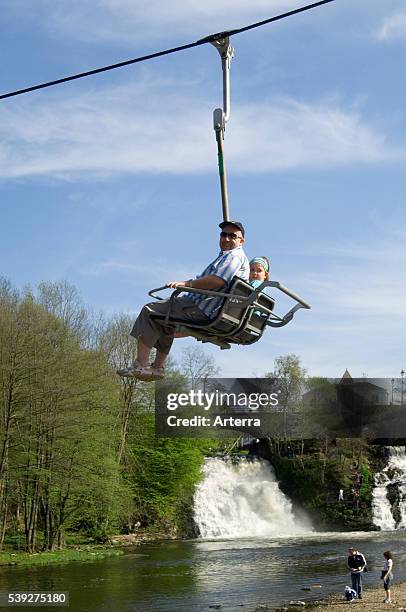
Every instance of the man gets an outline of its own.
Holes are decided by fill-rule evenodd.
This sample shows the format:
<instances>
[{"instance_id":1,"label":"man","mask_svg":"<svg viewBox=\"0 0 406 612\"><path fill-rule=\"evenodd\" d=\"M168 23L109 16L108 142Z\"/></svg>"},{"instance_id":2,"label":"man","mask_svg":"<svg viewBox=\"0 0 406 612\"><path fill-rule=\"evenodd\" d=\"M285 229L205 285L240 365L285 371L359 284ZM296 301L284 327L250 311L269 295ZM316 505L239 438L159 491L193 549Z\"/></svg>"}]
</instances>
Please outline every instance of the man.
<instances>
[{"instance_id":1,"label":"man","mask_svg":"<svg viewBox=\"0 0 406 612\"><path fill-rule=\"evenodd\" d=\"M351 546L348 550L349 555L348 560L348 566L350 570L351 580L352 584L352 588L356 593L358 598L362 600L362 574L366 565L366 561L364 555Z\"/></svg>"},{"instance_id":2,"label":"man","mask_svg":"<svg viewBox=\"0 0 406 612\"><path fill-rule=\"evenodd\" d=\"M138 339L137 352L137 360L134 366L116 371L121 376L138 378L142 380L156 380L164 377L164 365L171 348L174 337L174 329L165 324L164 319L157 320L150 317L154 314L166 315L170 309L171 317L184 320L186 325L188 321L201 323L207 322L215 316L222 303L222 297L209 299L204 295L196 293L183 293L174 298L170 304L169 299L147 304L143 307L133 327L131 334ZM169 288L187 287L199 289L219 291L227 291L228 286L234 276L239 276L245 280L249 279L249 262L242 248L244 241L245 233L243 225L237 221L224 221L218 225L222 230L220 234L220 252L214 261L209 264L203 272L194 279L183 281L172 281L166 284ZM152 347L156 349L155 362L149 366L149 358Z\"/></svg>"}]
</instances>

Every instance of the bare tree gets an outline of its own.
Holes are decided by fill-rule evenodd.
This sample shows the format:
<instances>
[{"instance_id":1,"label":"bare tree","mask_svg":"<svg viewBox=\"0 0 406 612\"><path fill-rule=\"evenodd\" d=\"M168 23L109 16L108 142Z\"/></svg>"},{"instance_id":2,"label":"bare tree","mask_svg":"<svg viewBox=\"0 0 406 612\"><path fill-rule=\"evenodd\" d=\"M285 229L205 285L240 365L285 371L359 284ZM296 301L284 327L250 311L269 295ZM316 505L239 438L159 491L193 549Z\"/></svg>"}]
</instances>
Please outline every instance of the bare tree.
<instances>
[{"instance_id":1,"label":"bare tree","mask_svg":"<svg viewBox=\"0 0 406 612\"><path fill-rule=\"evenodd\" d=\"M197 346L189 346L182 350L181 367L182 373L190 379L192 388L207 381L208 378L216 376L219 372L219 368L215 362L214 358L204 352L204 350Z\"/></svg>"}]
</instances>

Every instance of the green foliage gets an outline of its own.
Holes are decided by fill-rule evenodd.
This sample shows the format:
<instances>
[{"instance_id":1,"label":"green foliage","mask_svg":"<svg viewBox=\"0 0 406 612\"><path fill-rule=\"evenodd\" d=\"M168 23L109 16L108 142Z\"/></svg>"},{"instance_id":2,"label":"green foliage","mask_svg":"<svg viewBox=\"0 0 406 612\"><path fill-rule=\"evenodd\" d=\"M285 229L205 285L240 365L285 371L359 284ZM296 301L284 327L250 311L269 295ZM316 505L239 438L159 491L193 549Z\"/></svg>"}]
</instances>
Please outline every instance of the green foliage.
<instances>
[{"instance_id":1,"label":"green foliage","mask_svg":"<svg viewBox=\"0 0 406 612\"><path fill-rule=\"evenodd\" d=\"M0 544L30 551L60 549L71 533L105 544L111 534L129 530L139 521L142 528L164 536L193 534L192 501L205 456L221 448L234 453L234 441L156 437L154 426L154 386L133 379L121 380L114 373L118 367L131 364L135 357L135 343L128 333L132 323L128 316L120 315L95 322L86 310L75 288L65 283L41 283L36 293L29 289L19 294L5 279L0 279ZM327 437L310 452L289 459L275 454L273 462L285 492L307 508L317 510L327 523L355 524L361 514L367 517L373 481L366 444L349 440L329 449ZM285 410L300 408L305 373L296 354L275 359L275 371L269 375L279 377L282 403ZM184 350L181 373L172 362L168 382L172 390L184 388L186 374L193 380L203 380L217 372L216 364L198 348ZM362 481L357 507L336 503L338 488L352 489L354 463L359 465ZM317 401L318 393L329 391L325 379L308 379L308 387Z\"/></svg>"},{"instance_id":2,"label":"green foliage","mask_svg":"<svg viewBox=\"0 0 406 612\"><path fill-rule=\"evenodd\" d=\"M24 553L0 552L0 566L9 565L29 566L40 565L47 565L57 563L67 563L73 561L87 562L92 561L96 561L108 556L119 556L124 554L124 550L110 548L104 549L87 546L86 547L71 549L66 549L62 551L47 551L40 554L36 553Z\"/></svg>"},{"instance_id":3,"label":"green foliage","mask_svg":"<svg viewBox=\"0 0 406 612\"><path fill-rule=\"evenodd\" d=\"M132 444L133 470L131 476L135 488L138 508L138 516L142 521L159 524L170 522L174 527L182 528L186 519L185 514L190 506L196 483L201 479L201 466L206 452L213 447L214 441L203 440L172 438L156 438L154 432L154 422L151 414L139 415L139 421L142 425L142 429Z\"/></svg>"},{"instance_id":4,"label":"green foliage","mask_svg":"<svg viewBox=\"0 0 406 612\"><path fill-rule=\"evenodd\" d=\"M300 364L300 357L294 354L276 357L274 363L274 371L266 374L266 377L277 377L280 394L279 399L279 404L286 408L297 408L300 403L301 391L305 379L306 371Z\"/></svg>"},{"instance_id":5,"label":"green foliage","mask_svg":"<svg viewBox=\"0 0 406 612\"><path fill-rule=\"evenodd\" d=\"M335 528L362 529L369 528L371 524L372 471L369 465L368 446L363 443L358 445L353 439L348 445L345 441L340 441L336 446L327 446L327 454L310 452L290 458L284 457L274 454L271 459L283 491L304 508L322 525L326 528ZM357 465L362 478L362 482L357 499L351 492L354 487L354 478L353 461L355 456L363 462ZM341 487L344 491L344 502L338 502L338 492Z\"/></svg>"},{"instance_id":6,"label":"green foliage","mask_svg":"<svg viewBox=\"0 0 406 612\"><path fill-rule=\"evenodd\" d=\"M362 463L360 466L360 472L362 479L360 490L360 498L368 500L372 497L373 479L373 475L369 466L367 463Z\"/></svg>"},{"instance_id":7,"label":"green foliage","mask_svg":"<svg viewBox=\"0 0 406 612\"><path fill-rule=\"evenodd\" d=\"M128 334L132 323L128 316L121 315L95 322L86 310L76 289L66 283L41 283L36 293L28 288L22 293L15 291L7 281L0 279L0 450L0 539L0 547L13 536L16 547L21 547L23 538L26 551L47 550L63 547L67 532L82 534L97 542L106 543L112 533L130 529L135 522L141 521L144 528L160 529L163 534L190 531L192 499L204 456L216 443L205 440L167 439L155 437L153 416L154 410L154 386L134 380L121 381L114 373L118 367L131 364L135 357L135 342ZM214 374L217 369L212 359L206 357L200 349L191 348L183 353L184 370L197 380ZM184 386L185 377L171 364L169 383L175 388Z\"/></svg>"}]
</instances>

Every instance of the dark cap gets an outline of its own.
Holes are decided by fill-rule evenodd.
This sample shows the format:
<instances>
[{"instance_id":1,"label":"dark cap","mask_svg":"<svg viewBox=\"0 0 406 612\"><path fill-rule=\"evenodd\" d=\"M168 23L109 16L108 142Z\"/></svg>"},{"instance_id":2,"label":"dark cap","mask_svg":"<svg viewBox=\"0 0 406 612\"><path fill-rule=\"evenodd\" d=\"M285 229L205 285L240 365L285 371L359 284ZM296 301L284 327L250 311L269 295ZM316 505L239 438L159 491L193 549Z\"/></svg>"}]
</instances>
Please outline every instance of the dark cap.
<instances>
[{"instance_id":1,"label":"dark cap","mask_svg":"<svg viewBox=\"0 0 406 612\"><path fill-rule=\"evenodd\" d=\"M241 222L231 220L229 221L224 221L221 223L219 225L220 228L224 228L227 225L232 225L238 228L241 232L243 237L245 237L245 231L243 226Z\"/></svg>"}]
</instances>

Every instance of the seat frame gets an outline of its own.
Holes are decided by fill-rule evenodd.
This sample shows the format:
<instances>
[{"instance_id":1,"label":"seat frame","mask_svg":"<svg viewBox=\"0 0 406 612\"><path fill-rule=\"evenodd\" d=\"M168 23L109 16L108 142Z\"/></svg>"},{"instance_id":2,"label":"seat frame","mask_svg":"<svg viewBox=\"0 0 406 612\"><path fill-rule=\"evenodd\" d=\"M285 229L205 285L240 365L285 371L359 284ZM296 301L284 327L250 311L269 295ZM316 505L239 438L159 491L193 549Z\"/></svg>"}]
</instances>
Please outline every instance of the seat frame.
<instances>
[{"instance_id":1,"label":"seat frame","mask_svg":"<svg viewBox=\"0 0 406 612\"><path fill-rule=\"evenodd\" d=\"M226 292L180 287L175 289L169 299L169 308L166 315L151 314L151 319L163 321L167 326L174 328L175 332L182 333L195 337L198 341L213 343L223 349L229 349L232 344L248 345L257 342L262 336L266 327L281 327L289 323L299 308L310 309L310 305L297 295L277 281L265 281L255 289L246 281L236 276L232 280ZM207 322L195 323L171 317L171 303L177 296L183 292L200 294L207 300L222 297L223 301L214 317ZM267 287L272 287L291 297L296 303L285 315L279 316L274 312L275 300L263 291ZM167 285L150 291L149 295L154 299L163 300L155 293L168 289Z\"/></svg>"}]
</instances>

